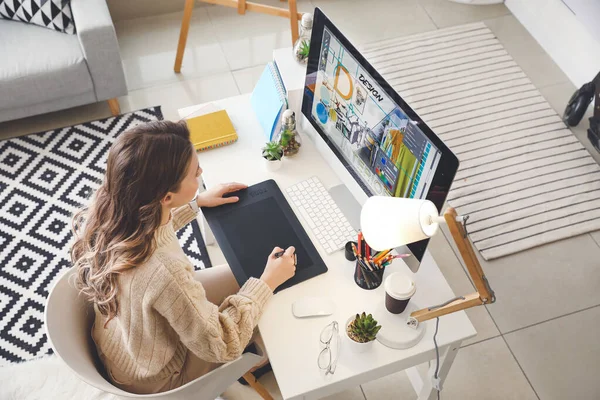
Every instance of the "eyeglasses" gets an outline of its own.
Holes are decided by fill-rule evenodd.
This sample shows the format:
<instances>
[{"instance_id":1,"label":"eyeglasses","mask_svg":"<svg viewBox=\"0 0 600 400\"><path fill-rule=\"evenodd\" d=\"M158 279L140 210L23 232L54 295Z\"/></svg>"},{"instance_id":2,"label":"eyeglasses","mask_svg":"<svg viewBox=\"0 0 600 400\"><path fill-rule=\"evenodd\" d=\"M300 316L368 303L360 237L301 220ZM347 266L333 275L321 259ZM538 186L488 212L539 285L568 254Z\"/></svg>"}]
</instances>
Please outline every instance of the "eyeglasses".
<instances>
[{"instance_id":1,"label":"eyeglasses","mask_svg":"<svg viewBox=\"0 0 600 400\"><path fill-rule=\"evenodd\" d=\"M339 353L339 329L337 321L333 321L323 329L320 335L320 342L325 346L318 355L318 365L320 369L326 371L326 375L330 374L334 374L336 368L337 360Z\"/></svg>"}]
</instances>

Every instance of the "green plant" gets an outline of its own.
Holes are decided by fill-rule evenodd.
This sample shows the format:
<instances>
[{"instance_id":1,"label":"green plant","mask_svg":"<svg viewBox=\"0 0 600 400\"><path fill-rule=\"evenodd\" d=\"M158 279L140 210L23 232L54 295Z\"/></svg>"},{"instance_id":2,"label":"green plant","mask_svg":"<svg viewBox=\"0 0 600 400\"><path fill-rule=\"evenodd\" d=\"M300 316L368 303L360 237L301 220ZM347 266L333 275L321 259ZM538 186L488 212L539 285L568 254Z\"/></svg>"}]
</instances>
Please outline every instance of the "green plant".
<instances>
[{"instance_id":1,"label":"green plant","mask_svg":"<svg viewBox=\"0 0 600 400\"><path fill-rule=\"evenodd\" d=\"M307 58L309 54L310 46L309 42L305 40L304 39L301 43L300 47L299 54L302 58Z\"/></svg>"},{"instance_id":2,"label":"green plant","mask_svg":"<svg viewBox=\"0 0 600 400\"><path fill-rule=\"evenodd\" d=\"M290 140L292 137L293 133L292 131L288 129L284 129L281 134L280 142L281 146L285 148L289 144Z\"/></svg>"},{"instance_id":3,"label":"green plant","mask_svg":"<svg viewBox=\"0 0 600 400\"><path fill-rule=\"evenodd\" d=\"M263 147L262 152L262 156L266 159L270 161L281 160L283 153L283 147L278 143L274 141L266 143L265 147Z\"/></svg>"},{"instance_id":4,"label":"green plant","mask_svg":"<svg viewBox=\"0 0 600 400\"><path fill-rule=\"evenodd\" d=\"M357 342L362 343L366 343L375 340L377 334L381 328L381 326L377 325L377 321L373 318L371 314L366 315L363 311L361 315L357 314L354 320L349 324L347 328L347 332L350 338Z\"/></svg>"}]
</instances>

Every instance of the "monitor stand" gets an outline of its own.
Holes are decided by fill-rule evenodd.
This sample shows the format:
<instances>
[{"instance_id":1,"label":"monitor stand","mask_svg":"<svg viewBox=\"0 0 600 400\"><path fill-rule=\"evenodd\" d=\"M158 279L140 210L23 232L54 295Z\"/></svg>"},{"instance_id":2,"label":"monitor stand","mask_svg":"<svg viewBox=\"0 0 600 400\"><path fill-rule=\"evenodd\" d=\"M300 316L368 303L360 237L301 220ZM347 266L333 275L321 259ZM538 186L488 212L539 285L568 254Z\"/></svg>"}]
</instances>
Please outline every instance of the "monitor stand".
<instances>
[{"instance_id":1,"label":"monitor stand","mask_svg":"<svg viewBox=\"0 0 600 400\"><path fill-rule=\"evenodd\" d=\"M357 231L360 229L360 218L361 206L344 184L340 184L329 189L328 192L349 222L352 227Z\"/></svg>"}]
</instances>

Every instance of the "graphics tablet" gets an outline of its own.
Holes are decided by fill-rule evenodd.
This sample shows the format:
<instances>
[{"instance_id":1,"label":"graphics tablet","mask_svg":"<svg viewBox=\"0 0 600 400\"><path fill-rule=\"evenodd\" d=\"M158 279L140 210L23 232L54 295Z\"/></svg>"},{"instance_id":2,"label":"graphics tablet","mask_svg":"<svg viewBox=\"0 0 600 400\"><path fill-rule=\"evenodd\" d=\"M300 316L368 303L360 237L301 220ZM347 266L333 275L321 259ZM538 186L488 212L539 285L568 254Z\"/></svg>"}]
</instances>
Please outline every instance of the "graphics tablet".
<instances>
[{"instance_id":1,"label":"graphics tablet","mask_svg":"<svg viewBox=\"0 0 600 400\"><path fill-rule=\"evenodd\" d=\"M309 238L275 181L267 180L240 191L228 194L228 196L238 196L240 201L212 208L202 208L203 213L240 287L251 277L259 278L263 273L268 257L275 247L285 248L295 246L297 257L297 267L295 275L276 290L282 290L327 271L327 267Z\"/></svg>"}]
</instances>

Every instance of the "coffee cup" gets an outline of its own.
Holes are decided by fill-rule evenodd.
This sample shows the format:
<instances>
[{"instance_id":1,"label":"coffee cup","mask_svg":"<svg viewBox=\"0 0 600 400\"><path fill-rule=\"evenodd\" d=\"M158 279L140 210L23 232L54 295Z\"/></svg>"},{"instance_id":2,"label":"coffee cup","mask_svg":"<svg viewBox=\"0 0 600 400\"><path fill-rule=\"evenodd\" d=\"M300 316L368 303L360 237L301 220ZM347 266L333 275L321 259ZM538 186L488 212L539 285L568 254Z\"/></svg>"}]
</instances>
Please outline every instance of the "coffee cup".
<instances>
[{"instance_id":1,"label":"coffee cup","mask_svg":"<svg viewBox=\"0 0 600 400\"><path fill-rule=\"evenodd\" d=\"M384 286L386 294L385 303L386 309L393 314L400 314L405 310L411 298L416 293L416 285L413 279L404 273L397 272L390 275L385 279Z\"/></svg>"}]
</instances>

